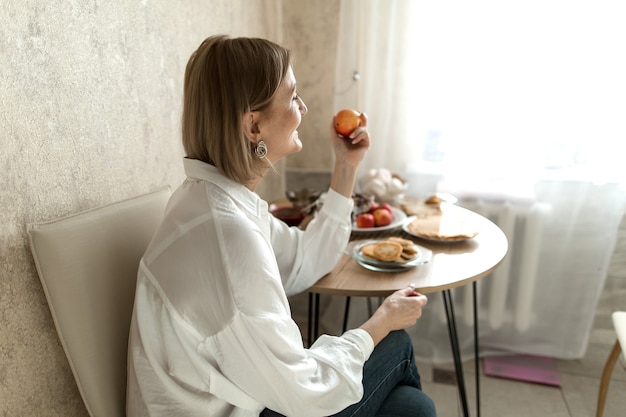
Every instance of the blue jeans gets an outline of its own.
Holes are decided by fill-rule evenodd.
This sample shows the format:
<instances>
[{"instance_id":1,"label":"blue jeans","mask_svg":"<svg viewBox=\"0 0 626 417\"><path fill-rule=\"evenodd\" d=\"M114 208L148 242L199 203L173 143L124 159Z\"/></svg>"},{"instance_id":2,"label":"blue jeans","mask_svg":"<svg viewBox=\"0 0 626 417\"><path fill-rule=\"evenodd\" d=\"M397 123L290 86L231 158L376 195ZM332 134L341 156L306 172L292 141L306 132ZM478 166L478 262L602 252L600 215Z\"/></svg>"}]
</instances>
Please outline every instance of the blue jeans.
<instances>
[{"instance_id":1,"label":"blue jeans","mask_svg":"<svg viewBox=\"0 0 626 417\"><path fill-rule=\"evenodd\" d=\"M360 402L356 403L337 413L333 417L436 417L436 410L433 402L421 389L420 377L414 359L414 353L410 338L405 331L396 331L391 333L377 345L364 367L363 374L363 381L364 395ZM261 417L278 417L283 416L266 408L261 414Z\"/></svg>"}]
</instances>

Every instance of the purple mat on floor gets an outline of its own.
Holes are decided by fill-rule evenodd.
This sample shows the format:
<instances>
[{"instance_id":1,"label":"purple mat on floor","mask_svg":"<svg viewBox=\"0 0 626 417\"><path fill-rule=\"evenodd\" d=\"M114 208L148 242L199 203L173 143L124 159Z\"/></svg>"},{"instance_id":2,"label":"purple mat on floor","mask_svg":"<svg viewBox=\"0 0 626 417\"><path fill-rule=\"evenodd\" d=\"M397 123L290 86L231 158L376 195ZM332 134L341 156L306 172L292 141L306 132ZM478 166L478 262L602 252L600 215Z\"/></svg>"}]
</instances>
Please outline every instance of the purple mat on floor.
<instances>
[{"instance_id":1,"label":"purple mat on floor","mask_svg":"<svg viewBox=\"0 0 626 417\"><path fill-rule=\"evenodd\" d=\"M484 358L483 363L485 375L529 382L555 386L560 386L560 378L555 366L553 359L549 357L526 355L512 355L508 356L497 356Z\"/></svg>"}]
</instances>

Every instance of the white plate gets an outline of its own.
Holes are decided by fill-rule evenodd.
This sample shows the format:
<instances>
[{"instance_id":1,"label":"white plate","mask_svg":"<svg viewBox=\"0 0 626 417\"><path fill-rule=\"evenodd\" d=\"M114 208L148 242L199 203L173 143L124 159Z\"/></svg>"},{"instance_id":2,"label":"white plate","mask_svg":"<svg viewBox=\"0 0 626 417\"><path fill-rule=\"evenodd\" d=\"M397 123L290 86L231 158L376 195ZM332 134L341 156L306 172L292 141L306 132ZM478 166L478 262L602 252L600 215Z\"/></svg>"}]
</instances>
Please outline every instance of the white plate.
<instances>
[{"instance_id":1,"label":"white plate","mask_svg":"<svg viewBox=\"0 0 626 417\"><path fill-rule=\"evenodd\" d=\"M360 261L356 261L360 266L366 269L376 272L383 272L387 273L402 272L410 269L418 265L409 265L394 267L385 267L373 265Z\"/></svg>"},{"instance_id":2,"label":"white plate","mask_svg":"<svg viewBox=\"0 0 626 417\"><path fill-rule=\"evenodd\" d=\"M383 261L367 257L363 255L361 249L366 245L376 243L382 240L369 240L358 242L348 254L352 257L364 268L379 272L398 272L406 270L422 264L428 263L432 257L432 251L416 244L414 245L418 253L414 258L406 261Z\"/></svg>"},{"instance_id":3,"label":"white plate","mask_svg":"<svg viewBox=\"0 0 626 417\"><path fill-rule=\"evenodd\" d=\"M375 232L380 231L391 230L400 227L403 223L407 216L402 210L395 207L391 207L393 218L392 222L388 225L384 226L369 228L361 228L357 227L356 222L352 221L352 232L362 233L369 232Z\"/></svg>"}]
</instances>

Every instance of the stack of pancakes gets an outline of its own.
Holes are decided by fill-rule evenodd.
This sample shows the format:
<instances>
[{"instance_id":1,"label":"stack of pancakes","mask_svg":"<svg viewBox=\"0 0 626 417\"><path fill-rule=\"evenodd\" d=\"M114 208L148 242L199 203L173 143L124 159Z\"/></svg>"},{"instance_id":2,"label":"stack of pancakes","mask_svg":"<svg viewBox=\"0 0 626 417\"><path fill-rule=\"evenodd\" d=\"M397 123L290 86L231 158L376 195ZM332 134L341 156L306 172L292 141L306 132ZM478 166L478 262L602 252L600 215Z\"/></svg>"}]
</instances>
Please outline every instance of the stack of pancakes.
<instances>
[{"instance_id":1,"label":"stack of pancakes","mask_svg":"<svg viewBox=\"0 0 626 417\"><path fill-rule=\"evenodd\" d=\"M408 215L417 217L406 226L411 234L427 239L445 241L453 241L471 239L477 235L478 231L469 217L463 212L459 210L454 210L455 207L451 206L447 210L444 203L435 198L430 198L424 201L405 201L400 208Z\"/></svg>"},{"instance_id":2,"label":"stack of pancakes","mask_svg":"<svg viewBox=\"0 0 626 417\"><path fill-rule=\"evenodd\" d=\"M396 237L391 237L385 240L365 245L361 248L361 252L365 257L387 262L404 262L412 260L418 255L418 250L412 241Z\"/></svg>"}]
</instances>

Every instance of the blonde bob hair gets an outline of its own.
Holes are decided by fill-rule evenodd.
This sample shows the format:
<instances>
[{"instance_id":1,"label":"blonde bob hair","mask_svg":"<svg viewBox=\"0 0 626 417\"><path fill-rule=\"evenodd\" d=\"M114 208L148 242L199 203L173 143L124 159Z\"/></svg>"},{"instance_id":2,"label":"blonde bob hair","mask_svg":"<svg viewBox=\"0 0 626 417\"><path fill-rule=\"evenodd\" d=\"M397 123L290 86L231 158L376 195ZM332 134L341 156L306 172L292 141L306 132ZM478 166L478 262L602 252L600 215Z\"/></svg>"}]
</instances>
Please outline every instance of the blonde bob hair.
<instances>
[{"instance_id":1,"label":"blonde bob hair","mask_svg":"<svg viewBox=\"0 0 626 417\"><path fill-rule=\"evenodd\" d=\"M187 158L201 160L216 167L226 176L237 182L246 183L268 167L268 162L255 156L253 150L254 143L246 138L243 127L243 114L252 111L262 111L267 108L287 73L291 63L290 51L268 40L256 38L233 38L223 35L217 35L206 38L189 59L185 72L182 123L182 141Z\"/></svg>"}]
</instances>

